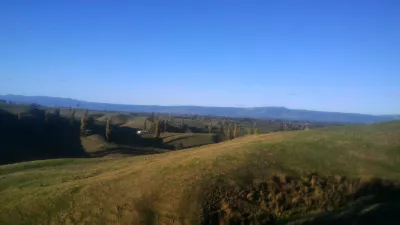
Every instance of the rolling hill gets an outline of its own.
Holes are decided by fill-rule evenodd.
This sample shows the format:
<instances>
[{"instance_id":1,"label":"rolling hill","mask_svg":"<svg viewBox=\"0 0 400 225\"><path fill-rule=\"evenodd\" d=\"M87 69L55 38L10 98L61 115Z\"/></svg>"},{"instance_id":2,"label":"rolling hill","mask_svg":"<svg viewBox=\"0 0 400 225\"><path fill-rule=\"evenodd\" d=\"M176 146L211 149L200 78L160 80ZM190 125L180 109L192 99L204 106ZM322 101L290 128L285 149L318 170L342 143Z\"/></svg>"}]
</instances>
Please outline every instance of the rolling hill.
<instances>
[{"instance_id":1,"label":"rolling hill","mask_svg":"<svg viewBox=\"0 0 400 225\"><path fill-rule=\"evenodd\" d=\"M283 107L259 107L249 108L227 107L213 107L191 106L173 106L129 105L102 103L89 102L66 98L39 96L4 95L3 95L0 99L16 102L35 103L45 106L52 107L61 107L78 106L81 108L104 111L104 110L111 111L140 112L172 113L177 114L188 114L209 115L231 117L241 117L265 119L299 120L304 121L334 122L343 123L370 123L388 121L394 120L400 118L399 116L393 115L380 116L349 113L325 112L317 111L290 109Z\"/></svg>"},{"instance_id":2,"label":"rolling hill","mask_svg":"<svg viewBox=\"0 0 400 225\"><path fill-rule=\"evenodd\" d=\"M177 133L173 131L179 130L179 124L170 124L168 132L163 132L158 140L154 139L154 134L141 135L137 135L136 131L140 129L144 129L144 123L146 116L116 113L101 113L94 111L89 111L88 114L91 118L86 121L86 127L90 132L86 135L81 135L81 119L85 110L80 109L75 111L73 123L71 123L70 113L68 108L62 108L59 115L54 114L54 109L50 108L32 107L28 104L6 104L0 103L0 141L1 145L0 152L0 165L25 161L58 158L73 158L115 156L132 156L153 154L210 144L218 142L217 134L199 133ZM106 121L109 116L112 120L112 140L105 140ZM188 125L192 124L190 119L186 119ZM201 122L198 126L205 126ZM151 124L148 120L148 128Z\"/></svg>"},{"instance_id":3,"label":"rolling hill","mask_svg":"<svg viewBox=\"0 0 400 225\"><path fill-rule=\"evenodd\" d=\"M0 166L0 217L0 221L9 224L79 224L83 223L92 224L222 224L228 217L237 222L255 220L262 224L355 224L394 224L398 222L400 187L396 182L400 180L400 122L391 122L371 125L356 125L318 129L306 131L297 131L248 136L225 142L184 150L152 155L122 158L64 159L37 161Z\"/></svg>"}]
</instances>

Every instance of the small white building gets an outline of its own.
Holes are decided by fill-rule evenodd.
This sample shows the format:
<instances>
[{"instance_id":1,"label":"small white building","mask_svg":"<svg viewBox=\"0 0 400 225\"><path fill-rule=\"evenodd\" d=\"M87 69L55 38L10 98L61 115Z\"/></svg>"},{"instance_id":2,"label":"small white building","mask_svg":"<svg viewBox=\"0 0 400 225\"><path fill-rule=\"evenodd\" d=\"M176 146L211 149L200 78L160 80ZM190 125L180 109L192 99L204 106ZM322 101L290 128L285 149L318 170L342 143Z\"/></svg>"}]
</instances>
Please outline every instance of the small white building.
<instances>
[{"instance_id":1,"label":"small white building","mask_svg":"<svg viewBox=\"0 0 400 225\"><path fill-rule=\"evenodd\" d=\"M147 134L150 132L146 130L141 130L137 131L137 133L138 135Z\"/></svg>"}]
</instances>

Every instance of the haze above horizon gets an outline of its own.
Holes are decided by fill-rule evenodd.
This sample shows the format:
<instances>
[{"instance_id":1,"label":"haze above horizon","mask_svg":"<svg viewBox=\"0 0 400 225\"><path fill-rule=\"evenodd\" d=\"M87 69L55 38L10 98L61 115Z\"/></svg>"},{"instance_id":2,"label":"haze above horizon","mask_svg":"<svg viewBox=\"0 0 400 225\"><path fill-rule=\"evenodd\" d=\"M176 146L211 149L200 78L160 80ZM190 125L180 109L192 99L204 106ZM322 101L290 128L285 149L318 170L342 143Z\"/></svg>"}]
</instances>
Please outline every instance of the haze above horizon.
<instances>
[{"instance_id":1,"label":"haze above horizon","mask_svg":"<svg viewBox=\"0 0 400 225\"><path fill-rule=\"evenodd\" d=\"M0 95L7 94L65 97L87 101L123 104L150 105L184 105L245 107L280 106L295 109L373 114L400 114L400 1L347 0L329 1L288 1L151 1L138 2L101 0L43 1L16 0L0 2L0 61Z\"/></svg>"}]
</instances>

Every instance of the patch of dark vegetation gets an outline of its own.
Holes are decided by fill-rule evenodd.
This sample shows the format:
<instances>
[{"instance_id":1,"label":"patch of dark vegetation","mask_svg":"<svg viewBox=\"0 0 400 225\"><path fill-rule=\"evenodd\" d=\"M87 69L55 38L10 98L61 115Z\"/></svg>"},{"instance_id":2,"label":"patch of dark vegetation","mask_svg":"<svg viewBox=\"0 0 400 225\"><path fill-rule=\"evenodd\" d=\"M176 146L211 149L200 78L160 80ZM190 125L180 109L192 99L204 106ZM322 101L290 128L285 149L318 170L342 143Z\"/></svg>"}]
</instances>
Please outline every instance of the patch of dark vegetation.
<instances>
[{"instance_id":1,"label":"patch of dark vegetation","mask_svg":"<svg viewBox=\"0 0 400 225\"><path fill-rule=\"evenodd\" d=\"M34 107L30 107L27 111L21 111L16 114L13 114L5 110L0 110L0 152L1 156L0 160L0 164L4 164L25 161L56 158L72 158L77 157L81 158L88 157L81 144L80 139L80 127L79 123L71 123L69 119L60 116L56 113Z\"/></svg>"},{"instance_id":2,"label":"patch of dark vegetation","mask_svg":"<svg viewBox=\"0 0 400 225\"><path fill-rule=\"evenodd\" d=\"M150 113L141 113L132 114L113 112L108 110L100 111L89 111L80 107L56 108L47 108L38 104L9 104L0 101L0 134L1 152L0 164L4 164L35 160L71 157L100 157L110 154L136 155L156 153L160 151L146 151L151 148L169 150L178 150L231 140L240 136L284 130L284 127L311 128L315 125L302 121L290 123L276 120L263 120L221 117L215 116L183 115L162 114L156 115L152 112L143 125L144 130L155 136L150 137L146 135L138 135L137 132L143 128L135 123L125 127L125 123L136 121L135 116L146 116ZM87 138L92 135L103 137L109 144L118 145L107 149L102 149L100 153L93 154L92 150L86 152L80 137ZM185 136L166 143L161 134L165 132L172 133L208 133L212 135L207 138L199 136L192 138ZM155 126L155 121L158 121L158 126ZM143 151L137 150L143 147Z\"/></svg>"},{"instance_id":3,"label":"patch of dark vegetation","mask_svg":"<svg viewBox=\"0 0 400 225\"><path fill-rule=\"evenodd\" d=\"M204 224L397 224L400 220L397 216L400 211L400 184L380 179L373 179L366 181L358 179L350 179L340 176L324 177L314 173L309 173L302 176L295 177L283 176L272 176L267 180L256 182L252 185L247 187L241 187L229 185L224 182L218 182L205 192Z\"/></svg>"},{"instance_id":4,"label":"patch of dark vegetation","mask_svg":"<svg viewBox=\"0 0 400 225\"><path fill-rule=\"evenodd\" d=\"M96 152L91 154L92 157L102 157L111 154L117 154L133 156L145 155L158 154L168 152L168 150L162 149L149 148L137 147L118 147L116 148L110 148L99 151Z\"/></svg>"}]
</instances>

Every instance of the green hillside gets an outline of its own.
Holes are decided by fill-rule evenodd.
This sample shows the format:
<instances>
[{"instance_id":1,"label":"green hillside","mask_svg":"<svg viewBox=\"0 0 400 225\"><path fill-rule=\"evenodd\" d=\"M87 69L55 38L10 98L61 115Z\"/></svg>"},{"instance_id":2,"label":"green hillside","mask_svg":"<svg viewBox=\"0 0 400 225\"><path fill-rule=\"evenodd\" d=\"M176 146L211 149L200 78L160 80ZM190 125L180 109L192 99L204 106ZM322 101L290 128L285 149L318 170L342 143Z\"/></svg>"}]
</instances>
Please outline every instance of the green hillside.
<instances>
[{"instance_id":1,"label":"green hillside","mask_svg":"<svg viewBox=\"0 0 400 225\"><path fill-rule=\"evenodd\" d=\"M17 104L0 104L0 141L2 148L0 148L0 164L14 163L25 161L59 158L76 158L110 156L131 156L152 154L210 144L217 142L216 134L196 133L185 134L178 126L169 125L167 130L162 132L161 139L155 139L153 134L142 136L136 134L137 131L144 128L144 122L148 115L136 114L123 114L115 112L107 112L89 111L85 127L86 135L81 133L81 118L86 113L86 109L55 108L33 107L29 105ZM106 141L105 134L107 118L111 118L111 139ZM164 135L175 137L163 140ZM151 122L147 121L147 129L150 129ZM74 117L70 118L75 111ZM59 109L59 114L55 112Z\"/></svg>"},{"instance_id":2,"label":"green hillside","mask_svg":"<svg viewBox=\"0 0 400 225\"><path fill-rule=\"evenodd\" d=\"M362 181L374 177L395 181L400 179L400 122L392 122L372 125L338 127L305 131L284 132L243 137L226 142L162 154L120 158L65 159L37 161L0 166L0 175L0 221L9 224L108 224L112 223L129 224L195 224L199 223L216 224L215 215L219 215L218 219L221 224L231 218L245 221L256 220L266 224L283 223L311 217L320 222L324 218L329 218L333 221L345 221L356 212L363 221L376 211L398 200L398 187L395 183L371 182L376 186L364 185ZM276 178L281 180L270 202L262 199L262 193L266 193L259 184L267 184L269 189ZM302 194L298 192L304 203L295 203L293 195L297 186L308 190ZM280 192L292 197L290 203L278 207ZM320 203L319 199L333 200L337 197L340 201ZM380 219L381 225L393 219L382 213L387 220ZM318 193L322 193L321 198L311 198ZM316 201L310 207L306 206L308 201ZM354 211L362 201L362 208ZM333 216L342 211L342 217ZM345 210L349 208L353 209L352 214ZM332 212L321 216L324 211ZM362 192L367 187L375 187ZM398 206L389 208L399 210ZM294 184L291 190L289 184Z\"/></svg>"}]
</instances>

